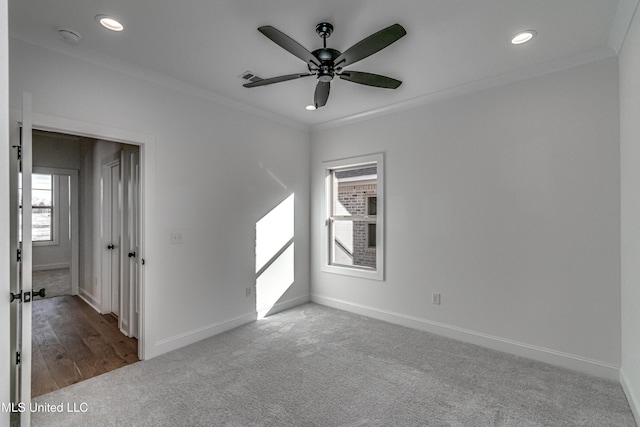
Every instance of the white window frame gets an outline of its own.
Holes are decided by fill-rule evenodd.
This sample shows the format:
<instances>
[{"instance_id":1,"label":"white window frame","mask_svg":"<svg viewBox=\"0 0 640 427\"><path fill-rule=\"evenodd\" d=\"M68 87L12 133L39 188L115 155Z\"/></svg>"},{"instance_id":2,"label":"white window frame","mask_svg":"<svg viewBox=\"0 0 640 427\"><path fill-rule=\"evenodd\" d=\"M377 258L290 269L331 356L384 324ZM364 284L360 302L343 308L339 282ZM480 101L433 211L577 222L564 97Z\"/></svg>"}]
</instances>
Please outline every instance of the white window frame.
<instances>
[{"instance_id":1,"label":"white window frame","mask_svg":"<svg viewBox=\"0 0 640 427\"><path fill-rule=\"evenodd\" d=\"M59 221L60 217L59 210L59 176L48 172L43 172L36 167L34 167L33 174L37 174L52 175L52 199L51 214L52 218L51 225L51 240L36 241L32 241L33 246L59 246L59 230L60 226ZM32 209L37 208L39 207L33 207Z\"/></svg>"},{"instance_id":2,"label":"white window frame","mask_svg":"<svg viewBox=\"0 0 640 427\"><path fill-rule=\"evenodd\" d=\"M52 206L50 207L51 211L51 232L52 236L51 240L32 241L32 246L59 246L59 230L60 226L59 221L60 216L59 211L59 176L45 168L34 167L32 173L33 174L52 175ZM36 207L31 207L38 209L37 205Z\"/></svg>"},{"instance_id":3,"label":"white window frame","mask_svg":"<svg viewBox=\"0 0 640 427\"><path fill-rule=\"evenodd\" d=\"M385 215L384 204L384 153L367 155L323 162L323 171L325 184L322 210L324 223L322 229L322 255L321 266L322 271L339 274L375 280L384 281L384 255L385 249L384 234ZM376 269L362 267L331 264L331 256L332 238L331 233L333 185L332 171L339 169L346 169L375 163L377 168L377 209L376 222L377 226L376 235Z\"/></svg>"}]
</instances>

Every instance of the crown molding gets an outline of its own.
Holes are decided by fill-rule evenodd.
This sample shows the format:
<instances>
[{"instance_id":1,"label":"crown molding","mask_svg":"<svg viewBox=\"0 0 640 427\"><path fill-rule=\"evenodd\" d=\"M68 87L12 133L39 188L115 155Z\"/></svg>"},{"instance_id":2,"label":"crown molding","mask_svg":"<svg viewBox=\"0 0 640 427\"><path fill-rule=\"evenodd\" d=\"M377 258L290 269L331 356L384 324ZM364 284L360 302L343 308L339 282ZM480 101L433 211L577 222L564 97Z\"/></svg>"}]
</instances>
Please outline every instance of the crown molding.
<instances>
[{"instance_id":1,"label":"crown molding","mask_svg":"<svg viewBox=\"0 0 640 427\"><path fill-rule=\"evenodd\" d=\"M609 45L568 57L548 62L477 80L419 96L380 108L363 112L347 117L334 120L311 126L312 133L331 129L363 121L430 104L447 99L535 77L616 56L616 52Z\"/></svg>"},{"instance_id":2,"label":"crown molding","mask_svg":"<svg viewBox=\"0 0 640 427\"><path fill-rule=\"evenodd\" d=\"M72 46L56 39L46 39L37 37L17 31L11 31L10 40L16 40L83 61L107 69L174 90L256 116L293 128L309 132L309 126L301 123L231 99L225 96L205 88L199 87L148 69L105 55L101 54L81 46Z\"/></svg>"},{"instance_id":3,"label":"crown molding","mask_svg":"<svg viewBox=\"0 0 640 427\"><path fill-rule=\"evenodd\" d=\"M443 100L562 70L616 56L622 46L635 11L640 0L620 0L609 40L609 45L568 57L508 72L498 75L480 79L419 96L380 108L313 125L308 125L231 99L220 94L138 66L104 55L99 54L81 46L70 46L58 40L38 38L15 31L10 35L10 39L14 39L87 62L92 64L172 89L234 109L297 129L313 133L338 127L426 105Z\"/></svg>"}]
</instances>

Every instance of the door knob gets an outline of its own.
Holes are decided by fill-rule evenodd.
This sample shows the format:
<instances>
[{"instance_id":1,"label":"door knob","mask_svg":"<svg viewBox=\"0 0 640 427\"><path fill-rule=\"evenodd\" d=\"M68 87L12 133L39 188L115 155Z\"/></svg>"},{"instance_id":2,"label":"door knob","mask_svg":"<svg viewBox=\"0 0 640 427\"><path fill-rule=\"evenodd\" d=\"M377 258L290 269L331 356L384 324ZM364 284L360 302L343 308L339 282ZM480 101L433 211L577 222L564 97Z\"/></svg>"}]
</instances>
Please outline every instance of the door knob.
<instances>
[{"instance_id":1,"label":"door knob","mask_svg":"<svg viewBox=\"0 0 640 427\"><path fill-rule=\"evenodd\" d=\"M107 245L107 249L112 250L116 247L112 244L108 244L110 245Z\"/></svg>"},{"instance_id":2,"label":"door knob","mask_svg":"<svg viewBox=\"0 0 640 427\"><path fill-rule=\"evenodd\" d=\"M36 292L35 291L32 293L32 297L42 297L42 298L46 297L46 290L47 289L43 288Z\"/></svg>"},{"instance_id":3,"label":"door knob","mask_svg":"<svg viewBox=\"0 0 640 427\"><path fill-rule=\"evenodd\" d=\"M128 255L129 258L136 257L136 252L129 252Z\"/></svg>"}]
</instances>

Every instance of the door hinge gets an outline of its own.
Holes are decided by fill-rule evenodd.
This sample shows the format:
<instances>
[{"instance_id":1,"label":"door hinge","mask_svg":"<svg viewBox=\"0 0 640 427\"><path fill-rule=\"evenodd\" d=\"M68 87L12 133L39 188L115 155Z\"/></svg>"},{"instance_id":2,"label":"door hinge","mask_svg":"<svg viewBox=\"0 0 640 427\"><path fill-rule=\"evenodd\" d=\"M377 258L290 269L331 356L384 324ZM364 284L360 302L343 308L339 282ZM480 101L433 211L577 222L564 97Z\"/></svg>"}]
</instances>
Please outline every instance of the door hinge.
<instances>
[{"instance_id":1,"label":"door hinge","mask_svg":"<svg viewBox=\"0 0 640 427\"><path fill-rule=\"evenodd\" d=\"M20 352L16 352L16 365L22 364L21 363L21 354Z\"/></svg>"},{"instance_id":2,"label":"door hinge","mask_svg":"<svg viewBox=\"0 0 640 427\"><path fill-rule=\"evenodd\" d=\"M21 292L15 294L12 292L10 292L10 302L17 300L21 302L22 302L23 298L23 293Z\"/></svg>"},{"instance_id":3,"label":"door hinge","mask_svg":"<svg viewBox=\"0 0 640 427\"><path fill-rule=\"evenodd\" d=\"M22 262L22 260L21 249L17 249L17 262Z\"/></svg>"},{"instance_id":4,"label":"door hinge","mask_svg":"<svg viewBox=\"0 0 640 427\"><path fill-rule=\"evenodd\" d=\"M22 146L18 145L13 145L12 148L17 148L17 158L18 160L22 160Z\"/></svg>"}]
</instances>

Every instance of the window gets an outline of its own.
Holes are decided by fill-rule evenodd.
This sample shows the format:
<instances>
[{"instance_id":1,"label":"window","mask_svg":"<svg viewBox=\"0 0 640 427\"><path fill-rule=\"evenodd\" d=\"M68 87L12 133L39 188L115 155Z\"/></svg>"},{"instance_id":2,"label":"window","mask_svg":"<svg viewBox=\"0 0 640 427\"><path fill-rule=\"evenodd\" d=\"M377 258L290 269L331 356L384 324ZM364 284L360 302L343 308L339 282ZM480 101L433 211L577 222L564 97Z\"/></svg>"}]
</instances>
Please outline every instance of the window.
<instances>
[{"instance_id":1,"label":"window","mask_svg":"<svg viewBox=\"0 0 640 427\"><path fill-rule=\"evenodd\" d=\"M44 243L55 243L54 234L54 176L50 174L38 174L34 173L32 176L32 241L35 243L39 242ZM19 197L20 211L22 208L22 176L20 173L19 178ZM19 225L19 238L22 242L21 229L22 231L22 224ZM19 215L20 221L23 215Z\"/></svg>"},{"instance_id":2,"label":"window","mask_svg":"<svg viewBox=\"0 0 640 427\"><path fill-rule=\"evenodd\" d=\"M384 248L382 241L384 223L383 218L383 154L378 154L324 163L324 168L326 181L324 242L327 246L324 251L323 270L331 272L375 279L384 280L383 270Z\"/></svg>"}]
</instances>

